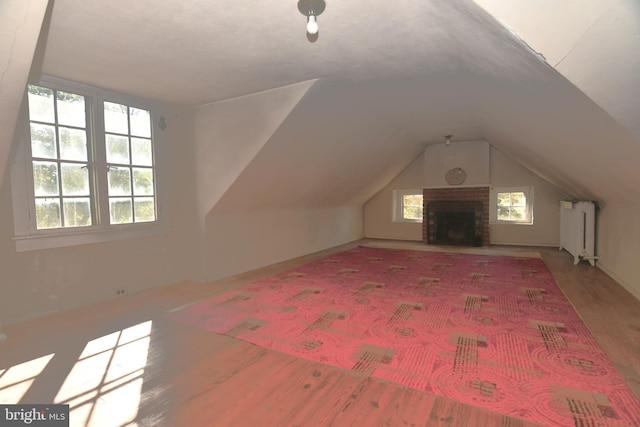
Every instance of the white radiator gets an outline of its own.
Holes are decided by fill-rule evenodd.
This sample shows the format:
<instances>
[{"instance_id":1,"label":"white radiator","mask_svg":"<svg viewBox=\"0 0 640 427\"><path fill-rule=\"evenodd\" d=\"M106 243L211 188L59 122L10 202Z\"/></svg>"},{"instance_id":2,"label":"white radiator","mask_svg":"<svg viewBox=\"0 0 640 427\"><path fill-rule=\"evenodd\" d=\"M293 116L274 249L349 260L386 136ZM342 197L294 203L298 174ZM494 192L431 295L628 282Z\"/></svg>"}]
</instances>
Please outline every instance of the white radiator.
<instances>
[{"instance_id":1,"label":"white radiator","mask_svg":"<svg viewBox=\"0 0 640 427\"><path fill-rule=\"evenodd\" d=\"M586 259L593 267L597 258L595 255L595 203L590 201L560 201L560 250L564 249L574 256L574 264L578 264L581 259Z\"/></svg>"}]
</instances>

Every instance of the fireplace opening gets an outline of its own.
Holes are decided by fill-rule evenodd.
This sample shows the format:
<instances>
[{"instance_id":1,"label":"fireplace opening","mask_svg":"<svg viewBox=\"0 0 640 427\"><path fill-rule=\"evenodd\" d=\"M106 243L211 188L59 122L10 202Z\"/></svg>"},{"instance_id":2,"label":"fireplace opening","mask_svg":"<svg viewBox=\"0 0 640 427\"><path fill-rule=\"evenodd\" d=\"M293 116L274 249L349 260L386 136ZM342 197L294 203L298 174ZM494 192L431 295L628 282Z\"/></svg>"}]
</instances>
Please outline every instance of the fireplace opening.
<instances>
[{"instance_id":1,"label":"fireplace opening","mask_svg":"<svg viewBox=\"0 0 640 427\"><path fill-rule=\"evenodd\" d=\"M453 245L462 246L483 246L482 216L483 206L481 201L432 201L427 204L427 240L429 244Z\"/></svg>"}]
</instances>

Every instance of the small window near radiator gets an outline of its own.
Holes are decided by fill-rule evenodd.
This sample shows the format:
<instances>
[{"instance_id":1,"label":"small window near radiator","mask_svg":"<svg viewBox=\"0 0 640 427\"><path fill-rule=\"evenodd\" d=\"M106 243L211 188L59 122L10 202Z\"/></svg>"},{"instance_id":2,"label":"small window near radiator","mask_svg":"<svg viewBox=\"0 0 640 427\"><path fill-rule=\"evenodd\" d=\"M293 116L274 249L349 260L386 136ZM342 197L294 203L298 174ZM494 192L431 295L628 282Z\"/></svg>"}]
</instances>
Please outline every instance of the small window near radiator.
<instances>
[{"instance_id":1,"label":"small window near radiator","mask_svg":"<svg viewBox=\"0 0 640 427\"><path fill-rule=\"evenodd\" d=\"M504 223L533 224L533 187L494 187L491 192L492 207L491 214L491 223Z\"/></svg>"}]
</instances>

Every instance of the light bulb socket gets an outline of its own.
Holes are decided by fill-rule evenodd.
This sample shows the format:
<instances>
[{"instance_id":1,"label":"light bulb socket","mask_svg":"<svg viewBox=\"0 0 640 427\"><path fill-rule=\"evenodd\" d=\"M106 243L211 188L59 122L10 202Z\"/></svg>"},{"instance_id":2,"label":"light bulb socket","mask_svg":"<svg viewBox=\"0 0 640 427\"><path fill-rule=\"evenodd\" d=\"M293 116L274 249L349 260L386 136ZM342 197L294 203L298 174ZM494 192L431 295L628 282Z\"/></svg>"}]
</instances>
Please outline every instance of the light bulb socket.
<instances>
[{"instance_id":1,"label":"light bulb socket","mask_svg":"<svg viewBox=\"0 0 640 427\"><path fill-rule=\"evenodd\" d=\"M317 17L322 14L325 9L326 5L325 0L298 0L297 6L300 13L307 17L307 27L306 27L308 35L315 36L318 32L318 28Z\"/></svg>"}]
</instances>

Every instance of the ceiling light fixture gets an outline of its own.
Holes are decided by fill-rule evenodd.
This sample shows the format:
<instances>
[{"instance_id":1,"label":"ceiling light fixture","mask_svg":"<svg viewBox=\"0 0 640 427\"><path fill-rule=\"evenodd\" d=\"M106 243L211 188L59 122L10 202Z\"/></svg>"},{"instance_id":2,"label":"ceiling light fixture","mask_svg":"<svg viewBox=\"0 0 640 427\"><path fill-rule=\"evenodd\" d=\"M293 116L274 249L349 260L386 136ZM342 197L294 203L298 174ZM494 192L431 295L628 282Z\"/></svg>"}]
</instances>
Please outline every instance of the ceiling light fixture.
<instances>
[{"instance_id":1,"label":"ceiling light fixture","mask_svg":"<svg viewBox=\"0 0 640 427\"><path fill-rule=\"evenodd\" d=\"M308 35L316 35L319 29L317 21L317 17L324 11L326 5L324 0L298 0L298 9L300 13L307 17L307 23L306 27Z\"/></svg>"},{"instance_id":2,"label":"ceiling light fixture","mask_svg":"<svg viewBox=\"0 0 640 427\"><path fill-rule=\"evenodd\" d=\"M446 140L445 142L445 146L450 146L451 142L451 139L453 135L446 135L444 136Z\"/></svg>"}]
</instances>

